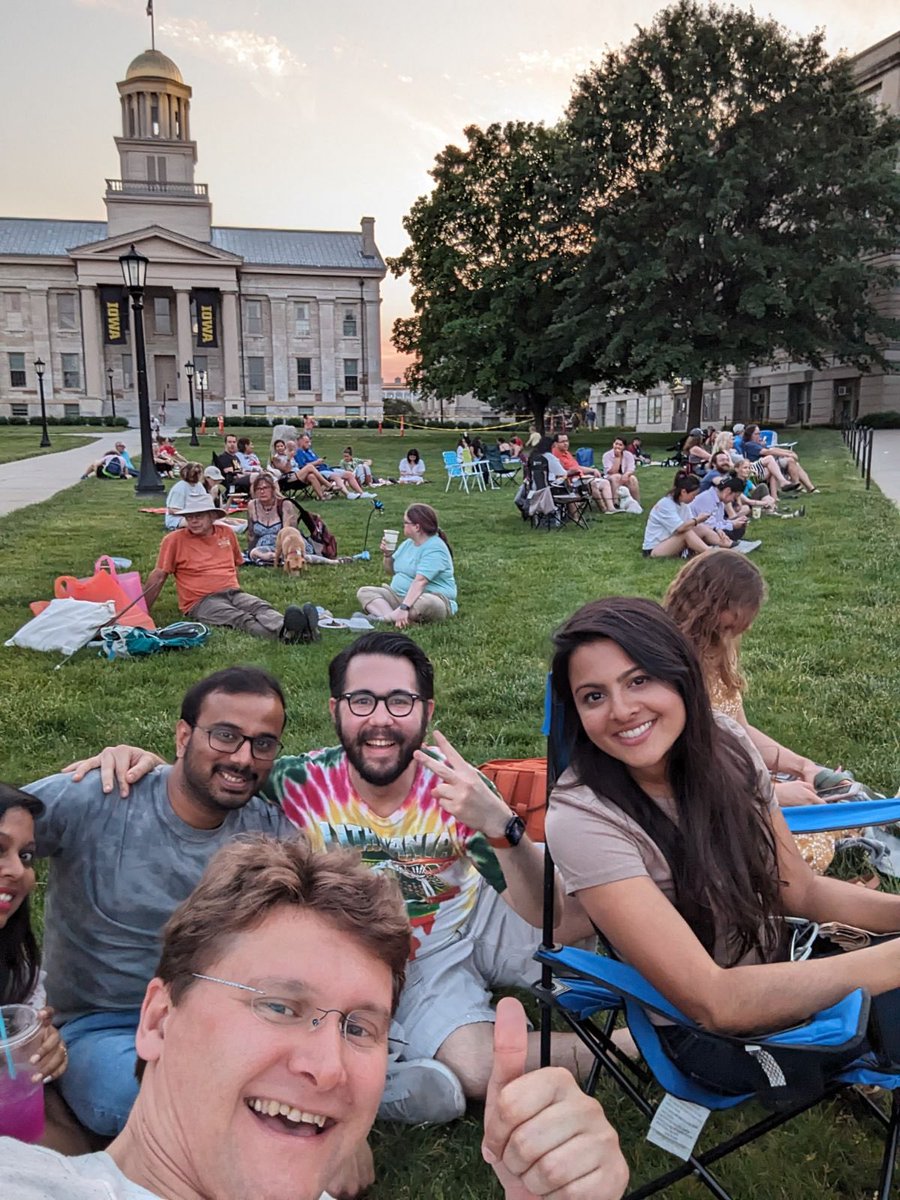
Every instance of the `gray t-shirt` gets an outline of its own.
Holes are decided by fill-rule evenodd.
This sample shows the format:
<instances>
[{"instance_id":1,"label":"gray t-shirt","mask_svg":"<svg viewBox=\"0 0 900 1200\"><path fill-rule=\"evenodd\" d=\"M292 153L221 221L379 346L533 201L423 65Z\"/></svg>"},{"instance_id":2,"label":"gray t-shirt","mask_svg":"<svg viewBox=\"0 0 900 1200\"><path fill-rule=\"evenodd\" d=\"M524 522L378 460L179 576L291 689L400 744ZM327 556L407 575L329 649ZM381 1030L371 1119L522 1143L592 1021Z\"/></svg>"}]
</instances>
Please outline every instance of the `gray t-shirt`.
<instances>
[{"instance_id":1,"label":"gray t-shirt","mask_svg":"<svg viewBox=\"0 0 900 1200\"><path fill-rule=\"evenodd\" d=\"M173 811L166 792L170 767L159 767L135 785L128 799L103 793L98 770L76 784L69 775L59 774L29 785L28 791L44 800L47 812L36 820L37 853L51 859L46 897L43 956L49 1002L62 1022L91 1011L113 1011L139 1007L159 960L159 933L172 912L193 891L213 853L240 833L261 832L287 838L298 833L279 808L257 797L228 815L218 829L200 830L185 824Z\"/></svg>"},{"instance_id":2,"label":"gray t-shirt","mask_svg":"<svg viewBox=\"0 0 900 1200\"><path fill-rule=\"evenodd\" d=\"M111 1157L104 1152L72 1157L66 1157L52 1150L0 1136L0 1171L3 1200L162 1200L159 1196L130 1181L119 1169ZM332 1200L324 1192L319 1200Z\"/></svg>"}]
</instances>

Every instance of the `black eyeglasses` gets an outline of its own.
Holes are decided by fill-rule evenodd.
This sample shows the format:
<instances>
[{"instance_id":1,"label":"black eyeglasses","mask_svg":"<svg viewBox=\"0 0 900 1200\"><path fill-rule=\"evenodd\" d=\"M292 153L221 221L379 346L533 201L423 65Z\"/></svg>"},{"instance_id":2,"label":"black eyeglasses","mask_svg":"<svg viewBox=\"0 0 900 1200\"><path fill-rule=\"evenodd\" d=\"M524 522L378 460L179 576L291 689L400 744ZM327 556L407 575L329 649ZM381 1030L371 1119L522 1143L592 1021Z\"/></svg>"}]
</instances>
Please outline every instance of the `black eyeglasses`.
<instances>
[{"instance_id":1,"label":"black eyeglasses","mask_svg":"<svg viewBox=\"0 0 900 1200\"><path fill-rule=\"evenodd\" d=\"M238 753L245 743L250 743L252 758L266 761L270 761L277 757L282 745L280 740L271 735L245 735L227 726L202 727L198 725L193 727L201 730L207 734L209 744L211 748L223 753Z\"/></svg>"},{"instance_id":2,"label":"black eyeglasses","mask_svg":"<svg viewBox=\"0 0 900 1200\"><path fill-rule=\"evenodd\" d=\"M386 695L378 695L366 690L360 690L341 694L340 698L346 701L351 713L361 717L370 716L375 710L379 702L383 702L390 716L405 717L411 713L416 702L422 698L419 694L396 690Z\"/></svg>"}]
</instances>

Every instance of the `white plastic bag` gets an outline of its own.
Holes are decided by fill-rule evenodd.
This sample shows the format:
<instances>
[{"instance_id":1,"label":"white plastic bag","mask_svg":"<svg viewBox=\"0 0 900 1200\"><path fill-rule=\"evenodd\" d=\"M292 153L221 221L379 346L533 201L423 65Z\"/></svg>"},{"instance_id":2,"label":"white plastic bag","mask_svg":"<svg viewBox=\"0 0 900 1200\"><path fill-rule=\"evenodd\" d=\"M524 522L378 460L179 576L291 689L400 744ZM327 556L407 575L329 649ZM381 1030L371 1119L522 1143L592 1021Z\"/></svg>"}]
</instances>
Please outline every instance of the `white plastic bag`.
<instances>
[{"instance_id":1,"label":"white plastic bag","mask_svg":"<svg viewBox=\"0 0 900 1200\"><path fill-rule=\"evenodd\" d=\"M68 598L53 599L43 611L19 629L5 644L42 651L57 651L69 656L86 644L95 636L99 628L115 617L115 605L114 601L98 602L80 601Z\"/></svg>"}]
</instances>

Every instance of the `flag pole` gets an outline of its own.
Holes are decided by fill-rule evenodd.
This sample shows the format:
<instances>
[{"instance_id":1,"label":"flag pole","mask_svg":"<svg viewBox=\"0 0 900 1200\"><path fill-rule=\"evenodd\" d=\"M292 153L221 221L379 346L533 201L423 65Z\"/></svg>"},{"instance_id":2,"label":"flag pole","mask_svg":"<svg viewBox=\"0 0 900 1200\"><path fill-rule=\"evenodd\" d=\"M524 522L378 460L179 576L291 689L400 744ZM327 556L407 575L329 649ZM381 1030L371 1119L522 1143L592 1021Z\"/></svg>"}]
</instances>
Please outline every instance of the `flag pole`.
<instances>
[{"instance_id":1,"label":"flag pole","mask_svg":"<svg viewBox=\"0 0 900 1200\"><path fill-rule=\"evenodd\" d=\"M150 19L151 31L151 49L155 50L155 30L154 19L153 0L148 0L146 12Z\"/></svg>"}]
</instances>

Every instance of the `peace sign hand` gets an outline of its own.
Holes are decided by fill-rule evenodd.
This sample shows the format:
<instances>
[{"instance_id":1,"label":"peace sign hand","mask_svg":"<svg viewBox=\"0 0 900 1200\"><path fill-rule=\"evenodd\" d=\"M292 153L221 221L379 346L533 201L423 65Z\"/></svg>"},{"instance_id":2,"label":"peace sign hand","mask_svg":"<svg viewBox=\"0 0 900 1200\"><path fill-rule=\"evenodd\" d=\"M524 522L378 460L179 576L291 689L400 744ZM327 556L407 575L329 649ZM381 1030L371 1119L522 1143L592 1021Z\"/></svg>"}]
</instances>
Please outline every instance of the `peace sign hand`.
<instances>
[{"instance_id":1,"label":"peace sign hand","mask_svg":"<svg viewBox=\"0 0 900 1200\"><path fill-rule=\"evenodd\" d=\"M437 776L439 781L432 789L433 795L439 799L442 807L453 817L490 838L502 837L512 813L502 798L493 792L479 772L465 760L440 731L434 730L434 740L436 745L444 757L444 761L436 760L421 750L415 752L416 760Z\"/></svg>"}]
</instances>

